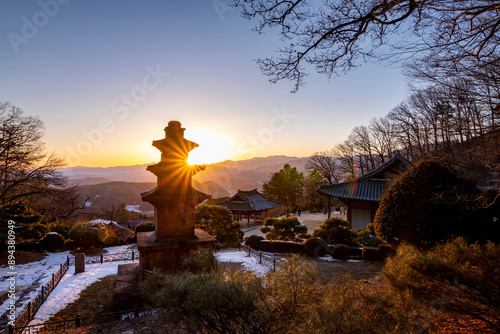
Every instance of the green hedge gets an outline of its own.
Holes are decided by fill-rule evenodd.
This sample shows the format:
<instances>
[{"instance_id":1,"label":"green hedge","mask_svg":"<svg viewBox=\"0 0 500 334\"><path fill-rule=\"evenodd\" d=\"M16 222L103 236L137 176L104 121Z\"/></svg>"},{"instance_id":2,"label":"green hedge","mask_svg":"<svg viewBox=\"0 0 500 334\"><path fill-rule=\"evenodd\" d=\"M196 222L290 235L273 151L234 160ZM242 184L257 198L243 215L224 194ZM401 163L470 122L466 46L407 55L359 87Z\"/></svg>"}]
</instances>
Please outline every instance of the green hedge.
<instances>
[{"instance_id":1,"label":"green hedge","mask_svg":"<svg viewBox=\"0 0 500 334\"><path fill-rule=\"evenodd\" d=\"M295 243L291 242L279 241L261 241L255 245L254 249L267 252L278 253L290 253L301 254L305 253L304 244Z\"/></svg>"}]
</instances>

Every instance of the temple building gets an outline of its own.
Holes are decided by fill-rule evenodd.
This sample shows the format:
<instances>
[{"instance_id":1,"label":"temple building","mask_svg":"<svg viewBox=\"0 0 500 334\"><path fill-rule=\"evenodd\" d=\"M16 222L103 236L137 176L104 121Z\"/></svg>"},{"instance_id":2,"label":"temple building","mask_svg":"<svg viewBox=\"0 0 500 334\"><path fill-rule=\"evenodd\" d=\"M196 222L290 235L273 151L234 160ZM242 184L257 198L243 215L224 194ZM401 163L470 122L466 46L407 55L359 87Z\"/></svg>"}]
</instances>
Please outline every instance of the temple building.
<instances>
[{"instance_id":1,"label":"temple building","mask_svg":"<svg viewBox=\"0 0 500 334\"><path fill-rule=\"evenodd\" d=\"M330 197L336 197L347 206L347 219L350 225L353 230L364 228L370 223L373 223L374 218L380 202L383 195L392 180L412 165L409 161L402 157L398 152L395 156L379 167L359 177L352 181L347 181L336 184L320 186L317 191L321 194Z\"/></svg>"},{"instance_id":2,"label":"temple building","mask_svg":"<svg viewBox=\"0 0 500 334\"><path fill-rule=\"evenodd\" d=\"M231 212L233 214L234 220L238 222L246 217L247 221L247 225L250 225L252 216L254 220L253 224L261 224L266 217L268 210L274 208L281 206L281 204L267 199L255 189L248 191L237 190L238 192L224 201L216 204L222 206L227 207Z\"/></svg>"}]
</instances>

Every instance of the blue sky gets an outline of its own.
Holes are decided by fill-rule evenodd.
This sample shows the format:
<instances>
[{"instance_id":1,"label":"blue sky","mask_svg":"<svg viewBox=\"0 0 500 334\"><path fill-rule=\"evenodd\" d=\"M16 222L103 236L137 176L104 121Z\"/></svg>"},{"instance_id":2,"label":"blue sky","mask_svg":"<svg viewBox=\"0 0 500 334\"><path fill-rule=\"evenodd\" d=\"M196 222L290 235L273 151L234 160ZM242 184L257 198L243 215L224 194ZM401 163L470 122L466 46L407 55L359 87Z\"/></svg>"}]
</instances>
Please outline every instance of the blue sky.
<instances>
[{"instance_id":1,"label":"blue sky","mask_svg":"<svg viewBox=\"0 0 500 334\"><path fill-rule=\"evenodd\" d=\"M279 41L274 31L261 35L251 30L257 22L245 20L223 0L146 1L48 0L32 1L0 0L0 101L8 101L24 110L27 115L38 115L45 124L45 140L49 150L67 158L69 165L96 166L114 166L153 162L159 160L159 152L151 146L152 140L163 138L163 129L170 120L179 120L186 129L185 136L201 145L191 152L197 163L275 155L308 156L316 151L328 149L345 140L354 126L367 124L371 118L384 116L407 96L406 83L398 68L366 64L342 77L330 80L311 71L306 84L297 94L290 94L293 82L270 84L253 59L271 56L276 52Z\"/></svg>"}]
</instances>

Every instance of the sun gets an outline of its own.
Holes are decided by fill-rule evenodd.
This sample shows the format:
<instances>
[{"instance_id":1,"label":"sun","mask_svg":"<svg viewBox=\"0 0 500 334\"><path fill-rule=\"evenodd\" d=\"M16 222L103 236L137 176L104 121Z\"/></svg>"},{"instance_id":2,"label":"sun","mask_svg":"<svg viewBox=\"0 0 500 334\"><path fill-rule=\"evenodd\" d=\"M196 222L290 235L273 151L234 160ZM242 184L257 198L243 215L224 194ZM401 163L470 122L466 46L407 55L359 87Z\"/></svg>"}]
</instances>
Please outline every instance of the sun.
<instances>
[{"instance_id":1,"label":"sun","mask_svg":"<svg viewBox=\"0 0 500 334\"><path fill-rule=\"evenodd\" d=\"M228 139L219 134L200 129L191 129L193 130L186 131L185 138L199 144L199 147L195 148L189 153L188 162L189 165L198 164L198 165L205 164L210 164L230 159L231 153L233 150Z\"/></svg>"}]
</instances>

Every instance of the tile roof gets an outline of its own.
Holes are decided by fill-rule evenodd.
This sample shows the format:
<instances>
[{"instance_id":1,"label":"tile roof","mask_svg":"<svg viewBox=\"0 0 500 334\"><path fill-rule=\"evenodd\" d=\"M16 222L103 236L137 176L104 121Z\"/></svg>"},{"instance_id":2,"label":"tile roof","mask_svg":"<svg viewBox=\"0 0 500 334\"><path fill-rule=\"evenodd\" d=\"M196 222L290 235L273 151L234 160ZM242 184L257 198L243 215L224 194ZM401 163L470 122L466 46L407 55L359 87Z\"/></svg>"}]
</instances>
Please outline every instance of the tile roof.
<instances>
[{"instance_id":1,"label":"tile roof","mask_svg":"<svg viewBox=\"0 0 500 334\"><path fill-rule=\"evenodd\" d=\"M379 179L358 180L352 181L347 181L332 185L324 185L319 187L317 191L324 195L347 199L354 199L370 201L380 201L383 194L388 186L389 180Z\"/></svg>"},{"instance_id":2,"label":"tile roof","mask_svg":"<svg viewBox=\"0 0 500 334\"><path fill-rule=\"evenodd\" d=\"M274 208L280 206L281 204L267 199L255 189L248 191L237 190L238 192L226 200L222 202L215 204L227 207L230 211L259 211Z\"/></svg>"},{"instance_id":3,"label":"tile roof","mask_svg":"<svg viewBox=\"0 0 500 334\"><path fill-rule=\"evenodd\" d=\"M402 157L398 152L395 156L379 167L369 172L364 174L353 181L342 182L337 184L320 186L317 190L320 194L333 197L337 197L341 199L353 199L379 202L381 199L390 182L394 176L391 172L400 170L401 166L412 166L411 162Z\"/></svg>"},{"instance_id":4,"label":"tile roof","mask_svg":"<svg viewBox=\"0 0 500 334\"><path fill-rule=\"evenodd\" d=\"M392 169L397 169L398 165L398 164L408 166L413 166L413 164L409 161L403 157L401 156L399 152L397 152L396 155L389 160L387 162L371 171L366 173L359 177L360 180L365 179L377 178L381 178L385 179L387 177L383 177L384 172L385 172Z\"/></svg>"}]
</instances>

